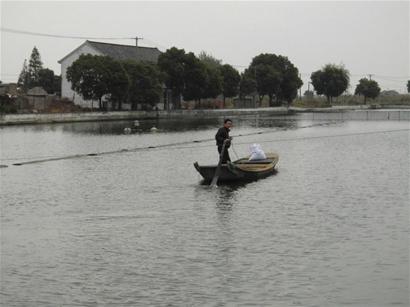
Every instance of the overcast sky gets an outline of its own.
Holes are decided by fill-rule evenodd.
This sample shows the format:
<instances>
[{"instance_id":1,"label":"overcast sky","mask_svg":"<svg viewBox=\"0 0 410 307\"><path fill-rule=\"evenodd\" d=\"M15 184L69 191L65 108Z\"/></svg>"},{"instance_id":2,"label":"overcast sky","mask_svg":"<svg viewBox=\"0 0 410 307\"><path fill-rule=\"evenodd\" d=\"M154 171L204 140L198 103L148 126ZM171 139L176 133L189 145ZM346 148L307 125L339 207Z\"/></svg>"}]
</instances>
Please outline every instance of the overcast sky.
<instances>
[{"instance_id":1,"label":"overcast sky","mask_svg":"<svg viewBox=\"0 0 410 307\"><path fill-rule=\"evenodd\" d=\"M355 86L357 80L372 73L383 89L393 89L405 92L406 79L410 79L409 52L409 2L377 1L355 2L351 1L253 2L126 2L112 1L30 2L1 1L1 27L27 31L59 35L97 37L143 37L140 46L156 46L163 51L173 46L197 53L203 50L242 71L249 64L253 57L261 53L273 53L287 56L300 70L306 88L311 72L328 63L344 64L351 74L351 85ZM54 38L12 33L1 31L1 81L6 82L16 82L25 58L29 58L33 46L37 46L45 66L60 74L60 65L56 62L80 45L85 39ZM134 45L134 40L116 40L107 42Z\"/></svg>"}]
</instances>

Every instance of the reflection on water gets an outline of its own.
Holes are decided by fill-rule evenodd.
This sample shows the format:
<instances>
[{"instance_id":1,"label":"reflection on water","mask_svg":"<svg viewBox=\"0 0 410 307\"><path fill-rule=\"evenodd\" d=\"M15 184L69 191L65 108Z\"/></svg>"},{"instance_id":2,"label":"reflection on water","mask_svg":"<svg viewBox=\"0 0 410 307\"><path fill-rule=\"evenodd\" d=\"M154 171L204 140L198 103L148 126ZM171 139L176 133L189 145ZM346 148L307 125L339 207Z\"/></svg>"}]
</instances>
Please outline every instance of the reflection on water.
<instances>
[{"instance_id":1,"label":"reflection on water","mask_svg":"<svg viewBox=\"0 0 410 307\"><path fill-rule=\"evenodd\" d=\"M61 130L65 132L73 133L96 134L112 134L116 135L124 133L124 128L132 128L134 133L150 133L153 127L157 128L161 132L171 132L186 131L206 129L211 129L223 124L223 117L217 118L205 118L199 117L197 118L188 118L180 119L176 118L168 119L158 119L138 120L138 125L137 127L134 120L108 121L94 122L82 122L74 123L54 124L50 125L46 124L42 124L30 126L26 125L17 128L23 131L38 132L49 131L53 132ZM243 127L262 128L297 128L298 122L294 120L274 119L257 115L255 116L243 116L239 118L231 117L234 122L234 129ZM9 127L0 127L0 129L11 128Z\"/></svg>"},{"instance_id":2,"label":"reflection on water","mask_svg":"<svg viewBox=\"0 0 410 307\"><path fill-rule=\"evenodd\" d=\"M182 120L172 119L138 120L138 126L136 126L134 120L115 121L97 122L77 123L63 124L62 127L64 131L77 133L98 134L124 134L124 128L130 128L135 129L134 133L142 133L150 132L153 127L165 132L194 130L207 128L218 124L218 119L204 119L200 118L198 119L186 119Z\"/></svg>"},{"instance_id":3,"label":"reflection on water","mask_svg":"<svg viewBox=\"0 0 410 307\"><path fill-rule=\"evenodd\" d=\"M199 197L200 192L202 194L208 193L209 197L214 199L216 207L222 210L231 210L236 200L236 196L241 189L246 187L247 183L246 182L228 183L219 183L217 187L210 187L209 182L201 181L200 180L199 185L196 189L196 197Z\"/></svg>"},{"instance_id":4,"label":"reflection on water","mask_svg":"<svg viewBox=\"0 0 410 307\"><path fill-rule=\"evenodd\" d=\"M219 210L218 212L230 211L234 205L237 201L237 197L238 193L237 193L241 188L245 187L245 184L239 185L241 184L238 184L234 185L227 185L221 186L221 185L217 188L218 190L216 193L217 197L216 206Z\"/></svg>"}]
</instances>

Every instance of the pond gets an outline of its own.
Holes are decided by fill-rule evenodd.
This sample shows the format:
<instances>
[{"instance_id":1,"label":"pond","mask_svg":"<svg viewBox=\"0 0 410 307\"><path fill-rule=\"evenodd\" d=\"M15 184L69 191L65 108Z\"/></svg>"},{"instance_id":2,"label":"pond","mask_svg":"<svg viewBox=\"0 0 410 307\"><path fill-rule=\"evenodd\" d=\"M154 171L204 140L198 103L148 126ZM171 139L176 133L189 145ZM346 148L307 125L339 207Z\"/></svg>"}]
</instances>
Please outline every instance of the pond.
<instances>
[{"instance_id":1,"label":"pond","mask_svg":"<svg viewBox=\"0 0 410 307\"><path fill-rule=\"evenodd\" d=\"M409 226L409 186L410 152L409 123L397 121L311 121L275 119L256 115L234 118L232 158L248 155L250 143L259 143L265 151L276 151L280 157L276 173L271 177L247 184L222 185L214 190L203 184L192 163L208 164L217 163L218 156L213 138L223 119L140 121L137 127L130 121L1 127L1 164L9 166L1 169L1 301L4 306L267 306L372 306L409 305L409 257L408 248ZM13 163L91 154L98 154L17 166ZM126 127L136 128L131 134L123 134ZM147 148L165 144L177 144L156 148Z\"/></svg>"}]
</instances>

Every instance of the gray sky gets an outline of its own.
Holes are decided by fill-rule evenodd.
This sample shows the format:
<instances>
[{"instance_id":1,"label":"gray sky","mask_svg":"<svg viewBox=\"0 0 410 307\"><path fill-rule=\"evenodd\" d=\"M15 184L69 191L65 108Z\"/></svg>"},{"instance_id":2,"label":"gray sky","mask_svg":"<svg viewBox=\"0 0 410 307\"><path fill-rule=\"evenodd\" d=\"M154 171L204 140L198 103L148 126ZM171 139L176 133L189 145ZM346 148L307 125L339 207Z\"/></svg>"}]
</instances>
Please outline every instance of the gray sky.
<instances>
[{"instance_id":1,"label":"gray sky","mask_svg":"<svg viewBox=\"0 0 410 307\"><path fill-rule=\"evenodd\" d=\"M2 1L1 6L1 27L34 32L73 36L102 37L128 37L143 36L140 46L157 46L161 51L173 46L197 53L203 50L242 71L249 64L253 57L261 53L273 53L287 56L298 68L302 75L305 91L311 72L328 63L344 64L351 74L351 92L359 79L373 73L373 79L377 80L383 89L392 89L405 92L406 79L410 79L409 50L409 2L379 1L354 2L350 1L337 2L333 1L241 2L126 2L110 1L30 2ZM33 46L37 46L45 66L60 74L60 67L57 61L80 45L85 40L43 37L4 32L1 35L1 81L6 82L16 81L25 58L29 58ZM134 45L134 40L117 40L108 42Z\"/></svg>"}]
</instances>

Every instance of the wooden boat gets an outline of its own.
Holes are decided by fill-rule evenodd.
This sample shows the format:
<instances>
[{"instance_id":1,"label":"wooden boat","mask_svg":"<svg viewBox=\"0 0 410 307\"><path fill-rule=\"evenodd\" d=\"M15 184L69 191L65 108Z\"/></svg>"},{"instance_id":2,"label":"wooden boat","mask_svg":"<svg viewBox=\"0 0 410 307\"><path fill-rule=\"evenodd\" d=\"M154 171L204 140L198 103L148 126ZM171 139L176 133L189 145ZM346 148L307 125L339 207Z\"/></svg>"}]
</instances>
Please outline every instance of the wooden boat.
<instances>
[{"instance_id":1,"label":"wooden boat","mask_svg":"<svg viewBox=\"0 0 410 307\"><path fill-rule=\"evenodd\" d=\"M275 167L278 162L279 158L278 154L274 153L267 153L266 155L267 159L262 160L248 161L249 157L242 158L233 162L229 162L226 164L222 164L219 177L218 182L247 181L254 181L272 175L275 171ZM205 182L211 182L214 176L217 166L216 165L201 166L195 161L194 166L204 179Z\"/></svg>"}]
</instances>

